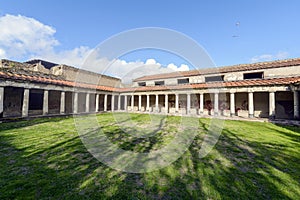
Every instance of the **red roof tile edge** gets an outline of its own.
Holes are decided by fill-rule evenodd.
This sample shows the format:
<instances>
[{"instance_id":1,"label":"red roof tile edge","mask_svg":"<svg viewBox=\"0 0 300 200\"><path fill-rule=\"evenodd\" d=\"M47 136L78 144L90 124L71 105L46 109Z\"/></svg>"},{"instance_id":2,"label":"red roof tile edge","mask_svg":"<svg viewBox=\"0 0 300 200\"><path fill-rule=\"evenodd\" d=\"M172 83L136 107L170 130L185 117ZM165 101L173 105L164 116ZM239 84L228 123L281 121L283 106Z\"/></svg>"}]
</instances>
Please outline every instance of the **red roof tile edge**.
<instances>
[{"instance_id":1,"label":"red roof tile edge","mask_svg":"<svg viewBox=\"0 0 300 200\"><path fill-rule=\"evenodd\" d=\"M300 76L296 77L275 78L269 79L245 80L225 82L214 82L191 84L180 85L160 86L146 86L142 87L122 88L118 88L106 86L102 86L90 84L80 83L62 80L34 76L14 74L7 72L0 71L0 78L25 81L36 82L46 84L50 84L66 86L92 89L104 91L115 92L126 92L159 91L173 90L190 89L203 89L216 88L239 87L261 86L280 85L287 85L291 84L300 83Z\"/></svg>"},{"instance_id":2,"label":"red roof tile edge","mask_svg":"<svg viewBox=\"0 0 300 200\"><path fill-rule=\"evenodd\" d=\"M213 74L220 73L224 73L241 71L254 70L265 69L269 68L286 67L300 65L300 58L295 58L293 59L280 60L274 61L262 62L247 64L243 64L228 66L219 67L211 68L201 69L186 71L167 73L151 75L144 76L136 79L133 80L135 81L143 81L159 79L183 77Z\"/></svg>"}]
</instances>

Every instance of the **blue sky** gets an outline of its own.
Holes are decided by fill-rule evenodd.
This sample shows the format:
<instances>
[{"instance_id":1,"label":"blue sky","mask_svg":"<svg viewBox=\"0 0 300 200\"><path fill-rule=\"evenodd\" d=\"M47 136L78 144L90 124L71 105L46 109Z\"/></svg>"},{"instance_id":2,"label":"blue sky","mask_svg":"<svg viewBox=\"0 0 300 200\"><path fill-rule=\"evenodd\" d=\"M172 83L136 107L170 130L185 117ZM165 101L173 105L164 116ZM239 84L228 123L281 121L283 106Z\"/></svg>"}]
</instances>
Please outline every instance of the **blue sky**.
<instances>
[{"instance_id":1,"label":"blue sky","mask_svg":"<svg viewBox=\"0 0 300 200\"><path fill-rule=\"evenodd\" d=\"M70 0L55 1L45 0L28 0L24 1L9 0L0 2L0 16L11 15L21 15L38 21L53 28L56 32L51 35L59 44L53 45L55 52L66 51L80 47L93 48L106 39L120 32L135 28L148 27L160 27L172 29L183 33L192 38L202 45L216 64L220 66L269 60L300 57L300 27L299 23L300 17L300 1L259 0L247 1L232 0L216 1L212 0L198 1L145 0L141 1L131 0L123 1L109 0L105 1L95 0L78 1ZM161 54L156 51L140 51L121 57L127 61L145 61L150 58L154 58L158 62L164 65L171 63L178 65L186 62L179 58L165 53ZM29 52L20 56L5 55L10 58L25 59L36 54Z\"/></svg>"}]
</instances>

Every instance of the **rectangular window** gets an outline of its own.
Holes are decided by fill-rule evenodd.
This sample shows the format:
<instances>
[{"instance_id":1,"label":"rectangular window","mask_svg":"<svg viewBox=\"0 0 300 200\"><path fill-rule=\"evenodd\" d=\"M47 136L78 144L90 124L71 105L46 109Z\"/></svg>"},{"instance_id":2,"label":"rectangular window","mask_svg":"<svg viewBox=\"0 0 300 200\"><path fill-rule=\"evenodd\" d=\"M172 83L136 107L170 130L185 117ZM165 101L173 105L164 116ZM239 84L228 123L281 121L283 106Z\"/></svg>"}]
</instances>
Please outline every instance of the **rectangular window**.
<instances>
[{"instance_id":1,"label":"rectangular window","mask_svg":"<svg viewBox=\"0 0 300 200\"><path fill-rule=\"evenodd\" d=\"M146 82L140 82L139 81L138 86L146 86Z\"/></svg>"},{"instance_id":2,"label":"rectangular window","mask_svg":"<svg viewBox=\"0 0 300 200\"><path fill-rule=\"evenodd\" d=\"M205 82L217 82L224 81L224 75L220 75L218 76L211 76L205 77Z\"/></svg>"},{"instance_id":3,"label":"rectangular window","mask_svg":"<svg viewBox=\"0 0 300 200\"><path fill-rule=\"evenodd\" d=\"M177 79L178 84L188 84L189 82L189 78L184 78L186 79Z\"/></svg>"},{"instance_id":4,"label":"rectangular window","mask_svg":"<svg viewBox=\"0 0 300 200\"><path fill-rule=\"evenodd\" d=\"M165 84L164 81L155 81L155 86L164 85Z\"/></svg>"},{"instance_id":5,"label":"rectangular window","mask_svg":"<svg viewBox=\"0 0 300 200\"><path fill-rule=\"evenodd\" d=\"M243 78L244 80L249 79L263 79L264 77L264 76L263 72L257 72L253 73L245 73L243 74Z\"/></svg>"}]
</instances>

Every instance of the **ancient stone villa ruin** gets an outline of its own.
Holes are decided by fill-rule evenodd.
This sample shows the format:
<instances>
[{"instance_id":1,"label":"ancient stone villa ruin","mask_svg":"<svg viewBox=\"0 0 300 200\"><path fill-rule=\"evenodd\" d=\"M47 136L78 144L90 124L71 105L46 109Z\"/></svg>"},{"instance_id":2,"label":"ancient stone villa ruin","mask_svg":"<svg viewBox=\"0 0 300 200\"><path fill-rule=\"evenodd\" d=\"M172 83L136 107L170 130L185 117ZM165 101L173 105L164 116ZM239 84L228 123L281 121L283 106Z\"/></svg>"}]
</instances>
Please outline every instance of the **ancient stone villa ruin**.
<instances>
[{"instance_id":1,"label":"ancient stone villa ruin","mask_svg":"<svg viewBox=\"0 0 300 200\"><path fill-rule=\"evenodd\" d=\"M61 65L40 60L34 60L23 63L1 59L0 68L0 119L15 118L24 118L31 116L60 115L108 111L131 112L143 112L200 116L215 115L286 119L299 119L300 58L284 60L205 69L174 73L151 75L138 78L134 80L132 86L126 87L122 84L120 79L83 70L65 65Z\"/></svg>"}]
</instances>

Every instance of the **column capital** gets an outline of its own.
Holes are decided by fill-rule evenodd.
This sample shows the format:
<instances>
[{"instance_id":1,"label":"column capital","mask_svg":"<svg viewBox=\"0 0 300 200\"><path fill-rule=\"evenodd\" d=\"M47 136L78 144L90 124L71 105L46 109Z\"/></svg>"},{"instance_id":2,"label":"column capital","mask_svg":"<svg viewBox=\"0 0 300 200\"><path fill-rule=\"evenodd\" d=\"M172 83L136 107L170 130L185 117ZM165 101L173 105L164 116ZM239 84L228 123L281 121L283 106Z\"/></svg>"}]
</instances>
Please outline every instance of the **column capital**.
<instances>
[{"instance_id":1,"label":"column capital","mask_svg":"<svg viewBox=\"0 0 300 200\"><path fill-rule=\"evenodd\" d=\"M228 92L232 93L236 93L238 91L235 89L230 89L230 91Z\"/></svg>"},{"instance_id":2,"label":"column capital","mask_svg":"<svg viewBox=\"0 0 300 200\"><path fill-rule=\"evenodd\" d=\"M253 93L254 92L253 88L248 88L247 91L249 93Z\"/></svg>"},{"instance_id":3,"label":"column capital","mask_svg":"<svg viewBox=\"0 0 300 200\"><path fill-rule=\"evenodd\" d=\"M275 93L277 90L274 88L270 88L269 91L269 93Z\"/></svg>"},{"instance_id":4,"label":"column capital","mask_svg":"<svg viewBox=\"0 0 300 200\"><path fill-rule=\"evenodd\" d=\"M214 94L219 94L221 92L219 90L215 90L215 89L210 92Z\"/></svg>"}]
</instances>

